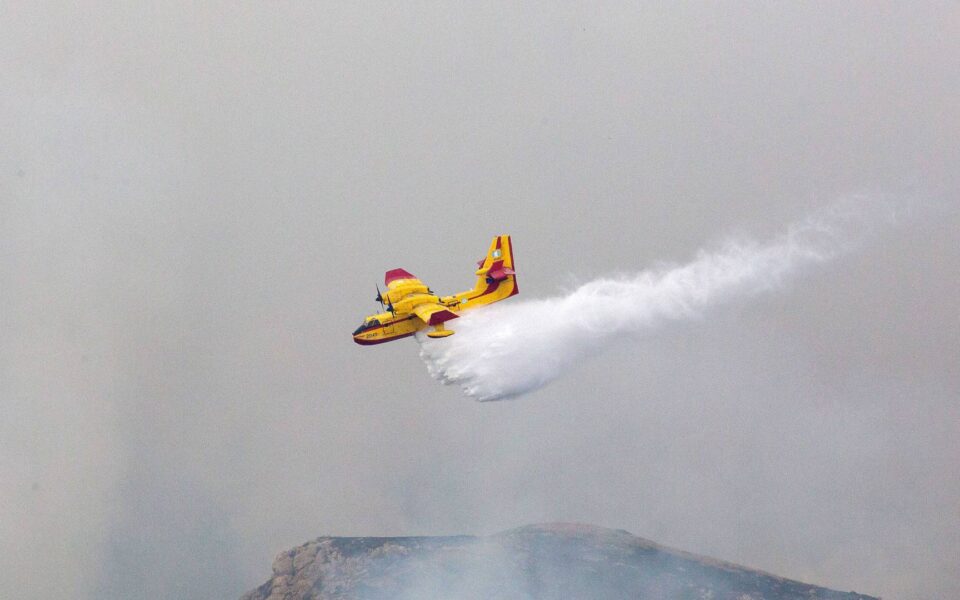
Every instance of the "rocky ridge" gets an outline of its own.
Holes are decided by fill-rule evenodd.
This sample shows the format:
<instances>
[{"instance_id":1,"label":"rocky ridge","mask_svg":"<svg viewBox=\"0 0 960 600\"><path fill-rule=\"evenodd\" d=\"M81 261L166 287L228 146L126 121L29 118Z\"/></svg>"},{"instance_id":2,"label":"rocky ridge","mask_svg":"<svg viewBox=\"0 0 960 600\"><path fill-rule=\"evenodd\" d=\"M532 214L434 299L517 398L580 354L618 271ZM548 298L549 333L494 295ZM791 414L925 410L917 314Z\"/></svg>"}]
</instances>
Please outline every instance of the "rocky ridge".
<instances>
[{"instance_id":1,"label":"rocky ridge","mask_svg":"<svg viewBox=\"0 0 960 600\"><path fill-rule=\"evenodd\" d=\"M671 549L621 531L583 525L549 524L528 526L485 537L463 536L433 537L321 537L278 555L273 565L273 577L263 585L243 596L242 600L319 600L348 599L371 600L423 600L436 598L521 600L534 599L592 599L647 598L684 600L878 600L855 592L840 592L784 578L745 567Z\"/></svg>"}]
</instances>

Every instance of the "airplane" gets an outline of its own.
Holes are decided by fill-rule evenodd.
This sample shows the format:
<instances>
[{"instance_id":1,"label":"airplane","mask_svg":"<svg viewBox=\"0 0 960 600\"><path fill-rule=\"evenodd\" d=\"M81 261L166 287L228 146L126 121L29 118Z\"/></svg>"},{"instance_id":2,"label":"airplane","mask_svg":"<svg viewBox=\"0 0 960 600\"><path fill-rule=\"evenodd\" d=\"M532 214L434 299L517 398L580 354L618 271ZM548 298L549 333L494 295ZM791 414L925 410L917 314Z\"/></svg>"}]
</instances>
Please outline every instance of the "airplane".
<instances>
[{"instance_id":1,"label":"airplane","mask_svg":"<svg viewBox=\"0 0 960 600\"><path fill-rule=\"evenodd\" d=\"M359 327L353 332L353 340L359 345L373 345L408 337L425 328L433 327L426 335L432 338L443 338L451 335L455 332L446 328L444 323L456 318L464 311L505 299L518 293L511 240L509 235L501 235L494 238L485 258L477 262L477 280L473 289L448 296L438 296L411 273L399 268L387 271L385 275L386 292L381 293L378 285L376 301L381 303L384 312L366 317Z\"/></svg>"}]
</instances>

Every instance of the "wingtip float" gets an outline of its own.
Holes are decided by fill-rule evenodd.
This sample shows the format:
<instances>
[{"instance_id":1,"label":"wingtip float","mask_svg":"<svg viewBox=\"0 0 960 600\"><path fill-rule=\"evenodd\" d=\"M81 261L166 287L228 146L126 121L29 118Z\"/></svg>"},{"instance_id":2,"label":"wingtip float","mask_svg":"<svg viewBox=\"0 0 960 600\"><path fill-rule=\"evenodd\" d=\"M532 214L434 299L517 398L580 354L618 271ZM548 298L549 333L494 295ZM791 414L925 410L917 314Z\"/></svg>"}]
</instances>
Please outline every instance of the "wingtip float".
<instances>
[{"instance_id":1,"label":"wingtip float","mask_svg":"<svg viewBox=\"0 0 960 600\"><path fill-rule=\"evenodd\" d=\"M408 337L427 327L433 328L425 335L432 338L439 338L451 336L455 332L444 325L464 311L496 302L517 294L518 290L510 236L502 235L494 238L484 259L478 262L477 279L473 289L448 296L438 296L411 273L398 268L386 272L384 282L387 289L382 293L378 285L376 301L381 303L383 312L367 317L353 333L354 342L363 345L373 345Z\"/></svg>"}]
</instances>

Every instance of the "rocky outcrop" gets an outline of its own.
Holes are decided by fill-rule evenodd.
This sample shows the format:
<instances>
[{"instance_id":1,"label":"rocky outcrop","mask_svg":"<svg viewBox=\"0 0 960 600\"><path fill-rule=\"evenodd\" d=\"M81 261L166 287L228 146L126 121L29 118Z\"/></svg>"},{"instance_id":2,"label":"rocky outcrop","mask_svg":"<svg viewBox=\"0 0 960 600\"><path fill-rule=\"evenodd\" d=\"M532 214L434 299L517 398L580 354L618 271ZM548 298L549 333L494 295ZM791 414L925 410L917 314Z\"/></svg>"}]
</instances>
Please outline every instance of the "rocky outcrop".
<instances>
[{"instance_id":1,"label":"rocky outcrop","mask_svg":"<svg viewBox=\"0 0 960 600\"><path fill-rule=\"evenodd\" d=\"M474 599L632 599L641 598L685 600L877 600L854 592L840 592L783 578L744 567L670 549L627 533L584 525L553 524L528 526L487 537L460 536L372 538L322 537L280 554L274 562L272 579L244 596L242 600L321 600L344 599L381 600Z\"/></svg>"}]
</instances>

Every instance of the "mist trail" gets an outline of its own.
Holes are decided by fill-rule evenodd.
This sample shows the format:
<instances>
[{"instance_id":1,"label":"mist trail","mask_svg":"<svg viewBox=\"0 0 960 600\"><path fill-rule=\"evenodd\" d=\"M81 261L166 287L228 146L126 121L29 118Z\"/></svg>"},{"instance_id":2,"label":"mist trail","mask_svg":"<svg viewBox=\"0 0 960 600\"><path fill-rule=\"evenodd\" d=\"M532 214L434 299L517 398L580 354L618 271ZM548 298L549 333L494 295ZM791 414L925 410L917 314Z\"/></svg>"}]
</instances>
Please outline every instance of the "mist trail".
<instances>
[{"instance_id":1,"label":"mist trail","mask_svg":"<svg viewBox=\"0 0 960 600\"><path fill-rule=\"evenodd\" d=\"M764 243L749 240L729 241L712 251L700 250L691 262L681 265L661 265L630 276L600 278L584 284L565 295L537 299L503 302L466 314L452 323L457 334L437 341L419 333L420 354L432 376L445 383L459 385L466 395L481 401L502 400L531 392L555 380L586 357L600 353L616 338L639 336L671 322L697 318L714 307L775 289L804 269L829 260L854 247L882 224L895 218L895 209L888 205L865 208L861 202L843 202L791 226L780 235Z\"/></svg>"}]
</instances>

